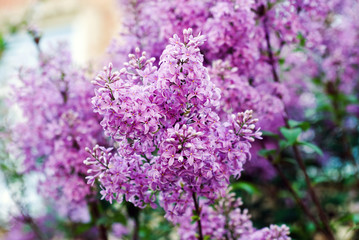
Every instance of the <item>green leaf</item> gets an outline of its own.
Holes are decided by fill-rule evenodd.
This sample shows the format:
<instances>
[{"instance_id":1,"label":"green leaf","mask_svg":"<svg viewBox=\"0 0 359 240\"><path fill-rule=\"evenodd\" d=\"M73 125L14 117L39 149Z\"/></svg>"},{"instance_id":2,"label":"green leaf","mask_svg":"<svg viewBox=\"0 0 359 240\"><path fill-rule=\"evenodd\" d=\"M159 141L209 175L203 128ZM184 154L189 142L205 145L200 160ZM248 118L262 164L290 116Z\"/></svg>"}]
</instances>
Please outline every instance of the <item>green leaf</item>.
<instances>
[{"instance_id":1,"label":"green leaf","mask_svg":"<svg viewBox=\"0 0 359 240\"><path fill-rule=\"evenodd\" d=\"M236 182L231 185L234 190L241 190L245 191L251 195L256 195L260 193L259 189L253 184L252 184L248 182Z\"/></svg>"},{"instance_id":2,"label":"green leaf","mask_svg":"<svg viewBox=\"0 0 359 240\"><path fill-rule=\"evenodd\" d=\"M262 131L262 136L266 136L271 137L276 139L280 139L279 138L278 134L272 133L274 132L266 131Z\"/></svg>"},{"instance_id":3,"label":"green leaf","mask_svg":"<svg viewBox=\"0 0 359 240\"><path fill-rule=\"evenodd\" d=\"M288 123L291 128L295 128L299 127L300 128L304 131L308 130L310 127L310 123L308 122L301 122L293 120L289 120Z\"/></svg>"},{"instance_id":4,"label":"green leaf","mask_svg":"<svg viewBox=\"0 0 359 240\"><path fill-rule=\"evenodd\" d=\"M296 165L296 161L292 158L284 157L286 158L282 158L281 161L284 162L289 163L294 165L295 163Z\"/></svg>"},{"instance_id":5,"label":"green leaf","mask_svg":"<svg viewBox=\"0 0 359 240\"><path fill-rule=\"evenodd\" d=\"M312 78L313 83L317 85L321 85L322 83L321 77L319 76Z\"/></svg>"},{"instance_id":6,"label":"green leaf","mask_svg":"<svg viewBox=\"0 0 359 240\"><path fill-rule=\"evenodd\" d=\"M301 47L305 47L306 41L306 40L302 34L303 33L298 33L297 38L299 40L299 44Z\"/></svg>"},{"instance_id":7,"label":"green leaf","mask_svg":"<svg viewBox=\"0 0 359 240\"><path fill-rule=\"evenodd\" d=\"M298 128L289 129L287 128L282 127L281 129L280 127L280 131L284 137L285 137L288 142L289 145L294 145L296 143L299 136L302 132L302 129Z\"/></svg>"},{"instance_id":8,"label":"green leaf","mask_svg":"<svg viewBox=\"0 0 359 240\"><path fill-rule=\"evenodd\" d=\"M121 223L121 224L125 225L127 222L126 218L122 213L118 212L117 211L112 220L115 222Z\"/></svg>"},{"instance_id":9,"label":"green leaf","mask_svg":"<svg viewBox=\"0 0 359 240\"><path fill-rule=\"evenodd\" d=\"M204 240L210 240L210 236L209 235L205 235L204 238Z\"/></svg>"},{"instance_id":10,"label":"green leaf","mask_svg":"<svg viewBox=\"0 0 359 240\"><path fill-rule=\"evenodd\" d=\"M81 224L77 226L76 227L74 231L76 235L78 235L82 234L87 231L91 229L94 226L90 223L86 223L88 224Z\"/></svg>"},{"instance_id":11,"label":"green leaf","mask_svg":"<svg viewBox=\"0 0 359 240\"><path fill-rule=\"evenodd\" d=\"M322 156L323 154L322 150L320 148L314 144L308 142L302 141L300 141L299 144L302 145L306 146L310 148L316 152L318 154Z\"/></svg>"},{"instance_id":12,"label":"green leaf","mask_svg":"<svg viewBox=\"0 0 359 240\"><path fill-rule=\"evenodd\" d=\"M109 222L107 217L104 216L102 217L98 219L97 219L95 224L98 226L101 225L105 225Z\"/></svg>"},{"instance_id":13,"label":"green leaf","mask_svg":"<svg viewBox=\"0 0 359 240\"><path fill-rule=\"evenodd\" d=\"M150 153L154 156L158 156L158 153L159 149L157 146L156 149L152 152Z\"/></svg>"},{"instance_id":14,"label":"green leaf","mask_svg":"<svg viewBox=\"0 0 359 240\"><path fill-rule=\"evenodd\" d=\"M282 150L288 147L289 146L290 146L287 141L283 140L280 140L279 142L279 146L281 150Z\"/></svg>"},{"instance_id":15,"label":"green leaf","mask_svg":"<svg viewBox=\"0 0 359 240\"><path fill-rule=\"evenodd\" d=\"M0 58L2 54L5 50L7 46L7 44L4 38L2 33L0 31Z\"/></svg>"},{"instance_id":16,"label":"green leaf","mask_svg":"<svg viewBox=\"0 0 359 240\"><path fill-rule=\"evenodd\" d=\"M276 149L260 149L262 150L258 151L258 155L263 157L267 157L271 155L274 155L276 153Z\"/></svg>"},{"instance_id":17,"label":"green leaf","mask_svg":"<svg viewBox=\"0 0 359 240\"><path fill-rule=\"evenodd\" d=\"M338 219L337 221L341 224L353 223L357 224L359 221L359 214L351 213L347 213L349 214L346 214Z\"/></svg>"},{"instance_id":18,"label":"green leaf","mask_svg":"<svg viewBox=\"0 0 359 240\"><path fill-rule=\"evenodd\" d=\"M200 217L199 216L195 214L196 215L191 216L192 223L196 222L200 220Z\"/></svg>"}]
</instances>

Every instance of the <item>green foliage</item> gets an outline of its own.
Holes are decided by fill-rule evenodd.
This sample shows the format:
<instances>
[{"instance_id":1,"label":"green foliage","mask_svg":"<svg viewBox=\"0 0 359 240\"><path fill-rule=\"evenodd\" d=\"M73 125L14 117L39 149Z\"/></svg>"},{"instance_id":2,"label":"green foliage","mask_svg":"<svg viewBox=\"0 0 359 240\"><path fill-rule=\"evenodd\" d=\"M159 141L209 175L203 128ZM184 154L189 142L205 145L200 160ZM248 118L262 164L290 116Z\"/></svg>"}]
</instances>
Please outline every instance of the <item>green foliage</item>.
<instances>
[{"instance_id":1,"label":"green foliage","mask_svg":"<svg viewBox=\"0 0 359 240\"><path fill-rule=\"evenodd\" d=\"M270 137L275 139L279 139L279 138L278 134L273 133L269 131L262 131L262 136L265 136Z\"/></svg>"},{"instance_id":2,"label":"green foliage","mask_svg":"<svg viewBox=\"0 0 359 240\"><path fill-rule=\"evenodd\" d=\"M7 44L4 37L2 33L0 31L0 59L7 46Z\"/></svg>"},{"instance_id":3,"label":"green foliage","mask_svg":"<svg viewBox=\"0 0 359 240\"><path fill-rule=\"evenodd\" d=\"M306 43L306 40L302 34L303 33L299 33L297 34L297 38L299 41L299 46L301 47L305 47Z\"/></svg>"},{"instance_id":4,"label":"green foliage","mask_svg":"<svg viewBox=\"0 0 359 240\"><path fill-rule=\"evenodd\" d=\"M193 213L193 215L191 217L192 224L199 221L200 220L200 216L199 216L195 213Z\"/></svg>"},{"instance_id":5,"label":"green foliage","mask_svg":"<svg viewBox=\"0 0 359 240\"><path fill-rule=\"evenodd\" d=\"M209 235L205 235L204 238L204 240L210 240L210 236Z\"/></svg>"},{"instance_id":6,"label":"green foliage","mask_svg":"<svg viewBox=\"0 0 359 240\"><path fill-rule=\"evenodd\" d=\"M258 155L266 158L267 157L268 157L275 154L276 153L276 149L268 149L270 150L266 149L262 149L258 151Z\"/></svg>"},{"instance_id":7,"label":"green foliage","mask_svg":"<svg viewBox=\"0 0 359 240\"><path fill-rule=\"evenodd\" d=\"M300 145L302 145L310 148L316 152L318 154L322 156L323 154L322 150L317 146L316 145L309 142L301 141L297 143Z\"/></svg>"},{"instance_id":8,"label":"green foliage","mask_svg":"<svg viewBox=\"0 0 359 240\"><path fill-rule=\"evenodd\" d=\"M310 123L305 121L301 122L293 120L288 120L288 125L289 123L290 128L299 128L303 130L304 131L308 130L310 127Z\"/></svg>"},{"instance_id":9,"label":"green foliage","mask_svg":"<svg viewBox=\"0 0 359 240\"><path fill-rule=\"evenodd\" d=\"M256 195L260 194L260 190L253 184L249 182L244 182L240 181L242 182L236 182L231 185L234 191L235 190L239 190L244 191L250 194L251 195Z\"/></svg>"},{"instance_id":10,"label":"green foliage","mask_svg":"<svg viewBox=\"0 0 359 240\"><path fill-rule=\"evenodd\" d=\"M282 127L281 129L280 127L280 131L284 137L287 141L287 144L290 146L295 144L296 143L297 143L299 135L302 133L302 129L298 127L289 129L291 128Z\"/></svg>"},{"instance_id":11,"label":"green foliage","mask_svg":"<svg viewBox=\"0 0 359 240\"><path fill-rule=\"evenodd\" d=\"M141 209L140 220L140 231L139 233L140 239L157 240L165 240L170 239L170 234L176 229L174 229L172 224L167 221L163 216L165 215L164 211L160 208L154 209L148 207L142 210ZM127 239L131 239L133 238L129 238Z\"/></svg>"}]
</instances>

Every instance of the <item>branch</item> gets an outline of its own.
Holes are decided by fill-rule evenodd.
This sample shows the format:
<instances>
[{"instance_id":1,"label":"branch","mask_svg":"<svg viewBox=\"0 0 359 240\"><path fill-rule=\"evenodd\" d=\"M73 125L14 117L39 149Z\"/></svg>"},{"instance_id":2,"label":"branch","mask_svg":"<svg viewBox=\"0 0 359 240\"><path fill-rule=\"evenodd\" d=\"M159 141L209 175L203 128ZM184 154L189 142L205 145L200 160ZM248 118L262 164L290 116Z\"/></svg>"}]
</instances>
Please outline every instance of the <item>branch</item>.
<instances>
[{"instance_id":1,"label":"branch","mask_svg":"<svg viewBox=\"0 0 359 240\"><path fill-rule=\"evenodd\" d=\"M200 216L201 211L198 203L197 196L195 192L193 192L192 196L194 201L195 209L195 211L198 217L197 223L198 225L198 234L199 232L198 240L202 240L204 239L203 237L201 221Z\"/></svg>"},{"instance_id":2,"label":"branch","mask_svg":"<svg viewBox=\"0 0 359 240\"><path fill-rule=\"evenodd\" d=\"M307 207L303 202L302 200L291 186L290 182L283 172L279 165L279 164L274 163L274 160L272 156L270 154L268 157L267 155L267 160L272 164L278 173L278 174L295 200L296 202L302 209L308 217L315 225L318 230L322 230L321 229L320 225L316 218L312 215L310 211ZM262 140L261 142L262 148L265 149L265 146Z\"/></svg>"},{"instance_id":3,"label":"branch","mask_svg":"<svg viewBox=\"0 0 359 240\"><path fill-rule=\"evenodd\" d=\"M91 214L94 221L94 222L98 219L100 218L100 213L98 205L97 200L90 202L90 210L92 214ZM97 226L99 234L99 239L102 240L108 240L107 234L107 230L105 226L102 224L101 224Z\"/></svg>"},{"instance_id":4,"label":"branch","mask_svg":"<svg viewBox=\"0 0 359 240\"><path fill-rule=\"evenodd\" d=\"M295 159L300 167L305 177L306 184L307 184L310 196L316 207L318 212L319 212L319 216L324 225L327 237L331 240L334 240L334 236L329 225L329 222L325 213L321 205L312 185L308 175L306 171L306 168L304 162L296 145L295 144L292 148L294 152L295 158ZM280 82L275 66L275 62L270 41L269 28L268 30L267 22L268 20L266 14L263 18L263 27L265 32L265 36L269 58L269 63L271 66L273 78L275 82ZM284 117L285 122L287 127L289 127L288 121L288 117Z\"/></svg>"}]
</instances>

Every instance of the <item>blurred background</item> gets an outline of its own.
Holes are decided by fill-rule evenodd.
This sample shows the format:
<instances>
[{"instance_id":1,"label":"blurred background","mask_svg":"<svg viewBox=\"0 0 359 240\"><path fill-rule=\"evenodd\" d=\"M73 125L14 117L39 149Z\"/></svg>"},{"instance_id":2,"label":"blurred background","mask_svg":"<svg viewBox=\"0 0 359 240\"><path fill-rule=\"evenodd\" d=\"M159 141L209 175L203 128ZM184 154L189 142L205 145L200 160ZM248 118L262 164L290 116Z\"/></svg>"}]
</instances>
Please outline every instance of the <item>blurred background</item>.
<instances>
[{"instance_id":1,"label":"blurred background","mask_svg":"<svg viewBox=\"0 0 359 240\"><path fill-rule=\"evenodd\" d=\"M9 95L11 84L16 84L18 71L21 65L31 66L35 65L37 58L37 49L31 37L28 33L27 29L33 26L41 30L42 36L41 43L41 47L45 49L50 46L55 44L60 41L65 41L69 43L75 63L80 65L97 59L103 56L112 38L116 36L120 28L121 18L119 8L114 0L43 0L39 1L31 0L0 0L0 119L1 127L6 126L6 124L18 115L17 109L7 109L3 102L5 97ZM0 239L3 229L11 215L17 215L17 211L19 211L13 201L12 194L8 189L6 185L5 177L0 170L0 227ZM26 201L30 211L34 216L38 216L46 211L37 193L36 184L39 178L35 175L25 177ZM5 118L5 113L11 113L8 115Z\"/></svg>"}]
</instances>

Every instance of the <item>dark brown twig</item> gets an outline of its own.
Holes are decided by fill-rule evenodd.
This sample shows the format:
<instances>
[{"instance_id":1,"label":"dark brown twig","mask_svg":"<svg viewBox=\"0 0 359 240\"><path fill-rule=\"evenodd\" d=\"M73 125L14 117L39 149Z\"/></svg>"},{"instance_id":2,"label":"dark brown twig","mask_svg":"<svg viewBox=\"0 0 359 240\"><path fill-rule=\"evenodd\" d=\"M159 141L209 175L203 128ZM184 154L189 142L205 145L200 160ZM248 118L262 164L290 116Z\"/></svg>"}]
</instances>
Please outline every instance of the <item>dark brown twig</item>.
<instances>
[{"instance_id":1,"label":"dark brown twig","mask_svg":"<svg viewBox=\"0 0 359 240\"><path fill-rule=\"evenodd\" d=\"M132 240L139 240L140 222L139 218L140 216L140 208L136 207L131 203L130 202L126 202L126 206L129 217L131 217L134 221L135 225L134 226L132 238Z\"/></svg>"},{"instance_id":2,"label":"dark brown twig","mask_svg":"<svg viewBox=\"0 0 359 240\"><path fill-rule=\"evenodd\" d=\"M295 191L291 185L290 182L283 172L279 165L275 163L273 158L270 154L267 158L268 161L273 165L277 172L279 176L282 180L290 193L295 200L297 204L301 207L304 212L308 217L315 225L318 230L322 229L321 228L319 223L316 218L312 215L310 211L307 207L303 202L302 200ZM265 149L264 143L262 142L261 141L262 148Z\"/></svg>"},{"instance_id":3,"label":"dark brown twig","mask_svg":"<svg viewBox=\"0 0 359 240\"><path fill-rule=\"evenodd\" d=\"M269 64L270 64L273 77L273 78L275 82L279 82L279 78L275 68L275 61L272 50L270 39L269 30L267 24L267 20L268 22L267 16L264 16L263 23L263 27L265 32L265 36L267 48L267 50L269 57Z\"/></svg>"},{"instance_id":4,"label":"dark brown twig","mask_svg":"<svg viewBox=\"0 0 359 240\"><path fill-rule=\"evenodd\" d=\"M95 200L90 203L90 208L92 215L94 221L95 221L101 217L97 201ZM99 239L102 240L108 240L107 231L106 227L102 224L101 224L97 226L99 234Z\"/></svg>"},{"instance_id":5,"label":"dark brown twig","mask_svg":"<svg viewBox=\"0 0 359 240\"><path fill-rule=\"evenodd\" d=\"M194 201L195 209L195 211L198 217L197 221L198 227L198 231L199 235L198 238L199 240L203 240L204 239L203 237L201 221L200 216L201 211L198 203L197 196L195 192L193 192L192 196Z\"/></svg>"},{"instance_id":6,"label":"dark brown twig","mask_svg":"<svg viewBox=\"0 0 359 240\"><path fill-rule=\"evenodd\" d=\"M300 168L303 173L305 177L305 179L311 198L315 205L319 214L319 216L324 225L326 234L329 239L331 240L335 239L333 234L329 225L329 222L325 213L323 209L315 192L308 175L306 169L304 162L300 154L298 147L295 144L292 148L294 152L295 159L300 167ZM268 19L266 15L264 15L263 18L263 27L265 32L265 36L269 58L269 63L271 67L273 78L275 82L280 82L275 66L275 62L271 45L270 38L269 30L267 24ZM289 127L288 120L285 116L285 122L287 127Z\"/></svg>"},{"instance_id":7,"label":"dark brown twig","mask_svg":"<svg viewBox=\"0 0 359 240\"><path fill-rule=\"evenodd\" d=\"M305 177L305 180L308 187L309 193L319 213L319 216L324 225L325 229L327 233L327 237L332 240L333 239L335 239L330 227L329 222L325 213L315 192L308 175L306 171L306 168L303 160L300 154L298 147L295 144L292 148L294 152L295 156L295 158L303 173Z\"/></svg>"}]
</instances>

